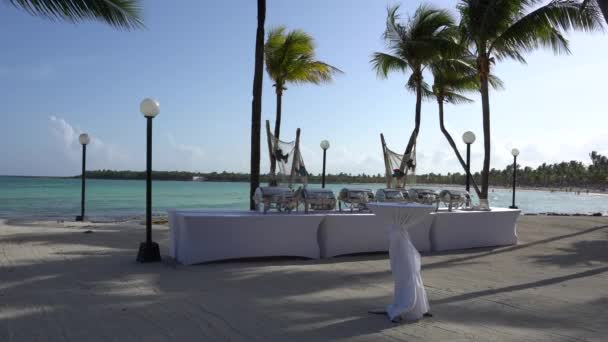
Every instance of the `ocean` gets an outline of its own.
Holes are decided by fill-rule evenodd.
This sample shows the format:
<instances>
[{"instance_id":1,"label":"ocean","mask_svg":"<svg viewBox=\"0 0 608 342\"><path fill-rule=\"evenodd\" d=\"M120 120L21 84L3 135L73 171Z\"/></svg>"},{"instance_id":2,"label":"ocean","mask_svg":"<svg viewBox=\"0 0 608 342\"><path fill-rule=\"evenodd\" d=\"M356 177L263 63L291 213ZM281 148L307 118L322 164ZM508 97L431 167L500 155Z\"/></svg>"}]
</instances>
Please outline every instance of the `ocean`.
<instances>
[{"instance_id":1,"label":"ocean","mask_svg":"<svg viewBox=\"0 0 608 342\"><path fill-rule=\"evenodd\" d=\"M80 179L37 178L0 176L0 218L30 218L73 219L80 211ZM171 208L217 208L248 209L249 184L244 182L206 182L154 181L153 186L153 211L155 215L163 215ZM145 180L106 180L92 179L87 181L86 196L86 214L89 218L101 220L140 217L145 214ZM536 213L551 212L572 214L577 213L601 213L608 216L608 195L528 190L517 190L516 205L525 213ZM490 204L495 207L509 207L512 194L509 189L491 189ZM385 187L381 184L330 184L326 187L336 192L345 187L362 187L374 190ZM441 187L421 185L421 187L437 189ZM310 183L309 187L321 187Z\"/></svg>"}]
</instances>

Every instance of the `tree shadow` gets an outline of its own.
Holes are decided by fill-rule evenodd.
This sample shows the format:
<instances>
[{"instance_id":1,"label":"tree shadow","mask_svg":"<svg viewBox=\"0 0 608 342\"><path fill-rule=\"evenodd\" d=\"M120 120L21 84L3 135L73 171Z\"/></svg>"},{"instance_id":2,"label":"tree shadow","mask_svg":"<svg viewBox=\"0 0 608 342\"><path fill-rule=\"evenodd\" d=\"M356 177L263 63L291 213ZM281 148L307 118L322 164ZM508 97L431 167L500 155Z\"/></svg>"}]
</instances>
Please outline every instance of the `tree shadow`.
<instances>
[{"instance_id":1,"label":"tree shadow","mask_svg":"<svg viewBox=\"0 0 608 342\"><path fill-rule=\"evenodd\" d=\"M437 300L431 302L431 304L437 305L475 299L482 297L491 296L498 294L518 291L552 285L572 280L595 276L603 273L608 272L608 266L584 271L556 277L520 284L507 286L499 288L478 291L466 293Z\"/></svg>"},{"instance_id":2,"label":"tree shadow","mask_svg":"<svg viewBox=\"0 0 608 342\"><path fill-rule=\"evenodd\" d=\"M601 240L589 240L577 241L564 248L558 248L559 253L529 256L537 263L547 265L551 264L566 267L581 265L593 266L594 262L608 263L608 240L605 239Z\"/></svg>"},{"instance_id":3,"label":"tree shadow","mask_svg":"<svg viewBox=\"0 0 608 342\"><path fill-rule=\"evenodd\" d=\"M550 243L565 239L576 237L583 235L592 233L600 230L607 229L608 225L603 225L594 227L568 234L561 235L548 238L528 243L520 244L513 246L488 250L484 248L481 253L442 261L423 265L425 269L432 269L445 267L460 263L464 261L468 261L490 256L513 252L519 250ZM435 254L438 255L449 255L452 253L459 253L466 250L461 250L452 252ZM475 250L471 250L472 253Z\"/></svg>"}]
</instances>

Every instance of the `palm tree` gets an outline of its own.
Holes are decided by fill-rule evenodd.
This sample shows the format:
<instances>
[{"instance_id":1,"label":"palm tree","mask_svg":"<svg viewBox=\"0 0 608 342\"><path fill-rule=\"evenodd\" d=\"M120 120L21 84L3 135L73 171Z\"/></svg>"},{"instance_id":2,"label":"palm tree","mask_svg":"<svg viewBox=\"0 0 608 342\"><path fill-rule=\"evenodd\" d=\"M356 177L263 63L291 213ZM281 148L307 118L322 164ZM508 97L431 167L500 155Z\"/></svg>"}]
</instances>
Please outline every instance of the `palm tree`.
<instances>
[{"instance_id":1,"label":"palm tree","mask_svg":"<svg viewBox=\"0 0 608 342\"><path fill-rule=\"evenodd\" d=\"M569 53L568 40L563 36L563 32L575 29L587 31L601 29L601 15L595 6L584 6L575 0L554 0L547 4L537 7L539 0L461 0L457 7L461 16L459 28L464 42L475 51L477 73L480 79L480 88L482 103L483 122L484 156L481 184L481 199L488 199L488 192L490 161L490 124L489 79L492 64L498 60L513 59L525 63L523 53L542 47L550 48L556 53Z\"/></svg>"},{"instance_id":2,"label":"palm tree","mask_svg":"<svg viewBox=\"0 0 608 342\"><path fill-rule=\"evenodd\" d=\"M253 198L255 191L259 186L260 182L260 151L261 129L262 97L263 75L264 51L264 28L266 12L266 0L257 0L257 23L255 55L253 87L252 112L251 121L251 141L250 164L250 210L255 210L255 202Z\"/></svg>"},{"instance_id":3,"label":"palm tree","mask_svg":"<svg viewBox=\"0 0 608 342\"><path fill-rule=\"evenodd\" d=\"M606 22L608 22L608 0L583 0L583 6L590 6L597 5L600 9Z\"/></svg>"},{"instance_id":4,"label":"palm tree","mask_svg":"<svg viewBox=\"0 0 608 342\"><path fill-rule=\"evenodd\" d=\"M464 170L467 171L467 166L458 149L451 135L447 130L444 123L444 103L458 104L474 102L462 93L478 91L479 87L479 81L474 63L470 56L464 56L460 58L443 58L431 63L430 68L433 75L433 81L432 92L438 104L438 108L440 128L446 139L450 145ZM495 88L502 88L502 82L494 76L490 76L490 83ZM470 179L478 197L481 193L474 179Z\"/></svg>"},{"instance_id":5,"label":"palm tree","mask_svg":"<svg viewBox=\"0 0 608 342\"><path fill-rule=\"evenodd\" d=\"M270 30L264 49L265 53L266 70L269 76L274 82L276 97L276 116L274 132L274 136L278 139L280 135L282 100L283 92L288 89L284 86L288 83L300 84L305 83L319 84L331 82L334 74L342 72L338 69L328 64L315 59L315 46L313 38L308 34L301 30L295 30L287 32L283 26Z\"/></svg>"},{"instance_id":6,"label":"palm tree","mask_svg":"<svg viewBox=\"0 0 608 342\"><path fill-rule=\"evenodd\" d=\"M419 131L421 118L421 104L423 96L428 92L428 87L423 79L423 70L443 52L447 52L455 47L452 37L454 19L447 11L437 9L422 3L417 9L414 15L404 24L398 22L400 18L397 12L400 6L389 7L386 23L386 27L383 37L386 42L389 53L377 52L372 55L371 63L380 78L387 78L390 72L405 72L409 70L411 74L406 83L406 88L416 94L415 125L404 153L404 158L399 169L404 172L406 165L412 168L412 160L406 160L405 156L409 156L416 142Z\"/></svg>"},{"instance_id":7,"label":"palm tree","mask_svg":"<svg viewBox=\"0 0 608 342\"><path fill-rule=\"evenodd\" d=\"M36 16L40 16L55 20L64 20L74 22L78 22L86 20L97 20L108 24L117 28L126 29L130 29L139 28L143 26L140 16L141 8L138 0L7 0L15 7L24 10L30 14Z\"/></svg>"}]
</instances>

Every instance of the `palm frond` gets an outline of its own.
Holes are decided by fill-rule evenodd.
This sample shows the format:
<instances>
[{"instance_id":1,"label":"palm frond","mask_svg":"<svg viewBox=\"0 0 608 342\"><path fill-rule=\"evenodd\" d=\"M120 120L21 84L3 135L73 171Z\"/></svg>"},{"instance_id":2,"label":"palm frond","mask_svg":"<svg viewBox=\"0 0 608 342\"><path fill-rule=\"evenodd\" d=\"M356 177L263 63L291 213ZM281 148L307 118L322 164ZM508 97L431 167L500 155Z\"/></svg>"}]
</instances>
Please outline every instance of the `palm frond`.
<instances>
[{"instance_id":1,"label":"palm frond","mask_svg":"<svg viewBox=\"0 0 608 342\"><path fill-rule=\"evenodd\" d=\"M465 55L458 58L442 58L435 61L429 66L434 77L433 90L434 96L448 103L459 104L473 101L463 95L464 93L475 92L479 91L480 81L479 75L476 68L475 59L469 55ZM496 89L501 89L503 85L501 80L497 77L493 75L489 75L489 81L491 86Z\"/></svg>"},{"instance_id":2,"label":"palm frond","mask_svg":"<svg viewBox=\"0 0 608 342\"><path fill-rule=\"evenodd\" d=\"M34 16L40 16L55 20L65 20L73 22L79 22L85 20L95 20L103 22L120 29L124 29L129 30L143 27L143 23L140 16L141 8L139 1L135 0L8 0L13 6L24 10Z\"/></svg>"},{"instance_id":3,"label":"palm frond","mask_svg":"<svg viewBox=\"0 0 608 342\"><path fill-rule=\"evenodd\" d=\"M377 52L372 55L371 64L372 62L372 67L380 78L387 78L389 73L392 72L399 71L403 72L407 70L409 66L406 61L396 56L391 55L386 53Z\"/></svg>"},{"instance_id":4,"label":"palm frond","mask_svg":"<svg viewBox=\"0 0 608 342\"><path fill-rule=\"evenodd\" d=\"M284 27L278 27L270 30L265 45L265 53L266 69L270 77L275 81L275 85L282 86L288 82L299 84L300 83L310 83L317 84L330 82L335 74L343 72L340 69L315 59L315 46L314 39L307 33L301 30L293 30L288 32Z\"/></svg>"},{"instance_id":5,"label":"palm frond","mask_svg":"<svg viewBox=\"0 0 608 342\"><path fill-rule=\"evenodd\" d=\"M536 49L540 47L552 49L555 54L570 52L568 41L561 33L572 30L593 31L602 29L601 14L595 6L589 6L583 7L578 1L570 0L554 0L549 3L534 10L518 18L503 32L493 41L488 51L494 54L498 59L511 58L525 62L521 53Z\"/></svg>"},{"instance_id":6,"label":"palm frond","mask_svg":"<svg viewBox=\"0 0 608 342\"><path fill-rule=\"evenodd\" d=\"M475 101L458 93L454 92L448 92L450 91L443 93L443 97L444 99L447 103L456 104L460 104L471 103Z\"/></svg>"},{"instance_id":7,"label":"palm frond","mask_svg":"<svg viewBox=\"0 0 608 342\"><path fill-rule=\"evenodd\" d=\"M410 69L414 72L421 70L440 53L447 53L452 50L457 55L462 49L455 39L454 19L447 11L435 8L429 5L421 4L412 17L402 23L398 14L399 6L388 7L385 31L383 37L386 42L388 53L380 52L374 53L370 62L380 77L384 78L392 71L405 71Z\"/></svg>"}]
</instances>

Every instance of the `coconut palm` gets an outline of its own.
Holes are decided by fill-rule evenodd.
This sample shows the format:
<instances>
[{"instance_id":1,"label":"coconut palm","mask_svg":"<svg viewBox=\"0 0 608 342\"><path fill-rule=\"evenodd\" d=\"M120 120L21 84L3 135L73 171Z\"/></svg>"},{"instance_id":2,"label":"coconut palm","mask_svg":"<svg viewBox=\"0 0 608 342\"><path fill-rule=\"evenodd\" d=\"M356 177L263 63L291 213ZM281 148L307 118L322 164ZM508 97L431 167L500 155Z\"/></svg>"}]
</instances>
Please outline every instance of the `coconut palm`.
<instances>
[{"instance_id":1,"label":"coconut palm","mask_svg":"<svg viewBox=\"0 0 608 342\"><path fill-rule=\"evenodd\" d=\"M415 126L412 132L403 156L409 156L416 142L419 131L421 118L421 103L428 87L424 81L423 76L424 69L443 52L456 48L452 40L454 20L447 11L438 9L422 3L416 10L414 15L404 23L399 22L400 18L398 14L399 6L389 7L386 23L386 27L383 37L386 42L389 53L377 52L372 55L371 63L380 78L387 78L390 72L411 72L405 87L416 94L415 116ZM412 159L404 158L399 168L402 173L406 166L413 167Z\"/></svg>"},{"instance_id":2,"label":"coconut palm","mask_svg":"<svg viewBox=\"0 0 608 342\"><path fill-rule=\"evenodd\" d=\"M584 0L583 2L583 6L590 6L597 5L601 11L606 22L608 22L608 0Z\"/></svg>"},{"instance_id":3,"label":"coconut palm","mask_svg":"<svg viewBox=\"0 0 608 342\"><path fill-rule=\"evenodd\" d=\"M264 47L266 67L269 77L273 80L276 94L276 116L274 132L274 136L278 139L280 135L282 100L283 92L287 89L285 84L289 83L299 84L306 83L318 84L331 82L334 75L342 71L324 62L319 61L315 59L315 46L313 38L308 34L301 30L294 30L289 32L283 27L278 27L270 31Z\"/></svg>"},{"instance_id":4,"label":"coconut palm","mask_svg":"<svg viewBox=\"0 0 608 342\"><path fill-rule=\"evenodd\" d=\"M264 49L264 30L266 11L266 0L257 0L257 25L255 51L252 107L251 126L250 178L250 210L255 210L255 203L253 198L255 191L259 186L260 182L260 150L261 128L262 97L263 77Z\"/></svg>"},{"instance_id":5,"label":"coconut palm","mask_svg":"<svg viewBox=\"0 0 608 342\"><path fill-rule=\"evenodd\" d=\"M492 64L503 59L513 59L525 63L524 53L541 47L550 48L556 53L569 53L569 44L563 33L570 30L580 30L589 31L601 29L601 15L596 6L584 6L579 2L572 0L554 0L540 7L541 0L460 0L458 7L461 17L459 28L464 42L471 48L476 59L476 67L479 78L482 103L483 122L484 156L481 184L481 199L487 199L488 191L490 164L490 124L489 79Z\"/></svg>"},{"instance_id":6,"label":"coconut palm","mask_svg":"<svg viewBox=\"0 0 608 342\"><path fill-rule=\"evenodd\" d=\"M473 59L469 56L465 56L458 58L443 58L431 63L430 68L433 75L433 80L432 93L438 104L438 108L440 128L446 139L452 148L463 169L467 172L467 165L461 155L452 136L447 130L444 123L444 104L448 103L455 104L469 103L474 101L462 94L479 90L479 81ZM498 88L502 88L502 82L494 76L490 76L490 82L493 87ZM478 196L481 193L474 179L471 178L472 184Z\"/></svg>"},{"instance_id":7,"label":"coconut palm","mask_svg":"<svg viewBox=\"0 0 608 342\"><path fill-rule=\"evenodd\" d=\"M40 16L55 20L64 20L74 22L78 22L86 20L97 20L108 24L117 28L126 29L131 29L138 28L143 26L140 16L141 9L138 0L9 0L7 1L17 8L22 9L34 16Z\"/></svg>"}]
</instances>

